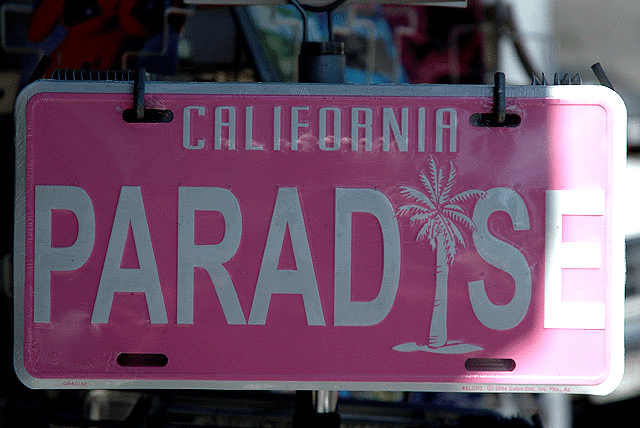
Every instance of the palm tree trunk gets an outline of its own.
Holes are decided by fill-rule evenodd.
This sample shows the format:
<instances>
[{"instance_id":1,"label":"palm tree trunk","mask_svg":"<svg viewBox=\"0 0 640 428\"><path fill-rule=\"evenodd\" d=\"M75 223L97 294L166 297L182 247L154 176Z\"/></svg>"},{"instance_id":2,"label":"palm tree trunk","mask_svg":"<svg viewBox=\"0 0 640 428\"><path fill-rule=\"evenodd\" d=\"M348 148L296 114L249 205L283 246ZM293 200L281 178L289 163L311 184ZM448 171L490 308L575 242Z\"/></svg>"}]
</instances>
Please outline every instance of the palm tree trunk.
<instances>
[{"instance_id":1,"label":"palm tree trunk","mask_svg":"<svg viewBox=\"0 0 640 428\"><path fill-rule=\"evenodd\" d=\"M447 340L447 295L449 267L446 258L446 253L442 237L437 237L436 246L436 287L434 304L429 335L429 347L440 347L446 344Z\"/></svg>"}]
</instances>

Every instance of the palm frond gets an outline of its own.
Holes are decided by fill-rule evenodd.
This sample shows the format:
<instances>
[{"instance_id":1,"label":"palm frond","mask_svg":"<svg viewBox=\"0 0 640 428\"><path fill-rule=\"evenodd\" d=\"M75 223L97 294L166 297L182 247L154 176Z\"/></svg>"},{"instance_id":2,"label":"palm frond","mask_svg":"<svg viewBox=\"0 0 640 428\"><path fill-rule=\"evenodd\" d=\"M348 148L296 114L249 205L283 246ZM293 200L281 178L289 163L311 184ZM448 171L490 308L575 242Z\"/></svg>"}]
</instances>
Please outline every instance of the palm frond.
<instances>
[{"instance_id":1,"label":"palm frond","mask_svg":"<svg viewBox=\"0 0 640 428\"><path fill-rule=\"evenodd\" d=\"M439 212L432 221L433 225L429 238L434 244L434 250L439 238L446 238L447 230L446 232L446 227L445 223L446 219L445 220Z\"/></svg>"},{"instance_id":2,"label":"palm frond","mask_svg":"<svg viewBox=\"0 0 640 428\"><path fill-rule=\"evenodd\" d=\"M439 181L441 171L437 168L436 160L431 156L429 158L429 166L431 177L431 182L433 186L434 190L434 200L437 204L440 198L439 196L440 194L440 179Z\"/></svg>"},{"instance_id":3,"label":"palm frond","mask_svg":"<svg viewBox=\"0 0 640 428\"><path fill-rule=\"evenodd\" d=\"M424 207L419 205L411 204L407 204L409 205L404 205L398 208L396 212L397 215L406 215L411 214L414 212L421 212L425 213L428 212L432 212L432 210L426 207Z\"/></svg>"},{"instance_id":4,"label":"palm frond","mask_svg":"<svg viewBox=\"0 0 640 428\"><path fill-rule=\"evenodd\" d=\"M449 201L454 204L457 204L476 197L478 198L485 197L486 192L479 190L475 189L471 189L460 193L452 197Z\"/></svg>"},{"instance_id":5,"label":"palm frond","mask_svg":"<svg viewBox=\"0 0 640 428\"><path fill-rule=\"evenodd\" d=\"M476 227L473 221L466 213L462 205L466 201L476 198L486 197L486 192L474 189L467 190L452 196L458 174L457 167L450 161L448 171L443 167L439 167L434 157L429 156L427 172L419 172L420 180L427 192L423 192L409 186L400 186L400 195L416 203L403 205L397 209L397 215L410 215L409 221L410 225L420 224L421 225L416 237L416 241L427 240L434 251L440 244L445 252L446 263L451 265L457 252L456 245L466 246L463 228L475 231Z\"/></svg>"},{"instance_id":6,"label":"palm frond","mask_svg":"<svg viewBox=\"0 0 640 428\"><path fill-rule=\"evenodd\" d=\"M462 234L460 230L454 222L450 219L443 215L442 214L441 219L443 229L442 236L446 242L450 242L454 248L456 241L461 243L464 247L466 245Z\"/></svg>"},{"instance_id":7,"label":"palm frond","mask_svg":"<svg viewBox=\"0 0 640 428\"><path fill-rule=\"evenodd\" d=\"M436 211L432 211L427 213L422 213L413 215L410 219L410 224L412 225L416 223L417 222L429 221L437 214Z\"/></svg>"},{"instance_id":8,"label":"palm frond","mask_svg":"<svg viewBox=\"0 0 640 428\"><path fill-rule=\"evenodd\" d=\"M453 210L464 213L464 209L460 206L456 204L448 204L443 207L444 210Z\"/></svg>"},{"instance_id":9,"label":"palm frond","mask_svg":"<svg viewBox=\"0 0 640 428\"><path fill-rule=\"evenodd\" d=\"M426 223L420 228L420 229L416 237L416 241L419 241L424 239L427 237L429 230L430 224Z\"/></svg>"},{"instance_id":10,"label":"palm frond","mask_svg":"<svg viewBox=\"0 0 640 428\"><path fill-rule=\"evenodd\" d=\"M409 199L411 199L421 203L428 207L430 209L436 209L433 203L428 196L418 190L410 187L404 186L400 186L401 190L401 195Z\"/></svg>"},{"instance_id":11,"label":"palm frond","mask_svg":"<svg viewBox=\"0 0 640 428\"><path fill-rule=\"evenodd\" d=\"M450 231L457 241L458 242L464 247L466 247L466 243L465 241L462 233L456 224L452 222L451 222L446 225L449 227Z\"/></svg>"},{"instance_id":12,"label":"palm frond","mask_svg":"<svg viewBox=\"0 0 640 428\"><path fill-rule=\"evenodd\" d=\"M437 194L438 198L437 200L439 204L440 202L442 193L444 186L444 167L440 167L442 168L438 168L438 178L436 184Z\"/></svg>"},{"instance_id":13,"label":"palm frond","mask_svg":"<svg viewBox=\"0 0 640 428\"><path fill-rule=\"evenodd\" d=\"M436 242L434 238L435 234L434 233L435 226L433 222L426 222L421 228L415 240L419 241L427 238L433 251L436 246Z\"/></svg>"},{"instance_id":14,"label":"palm frond","mask_svg":"<svg viewBox=\"0 0 640 428\"><path fill-rule=\"evenodd\" d=\"M457 174L456 168L452 162L449 162L450 167L449 171L449 175L447 181L447 183L440 197L440 203L445 205L453 188Z\"/></svg>"},{"instance_id":15,"label":"palm frond","mask_svg":"<svg viewBox=\"0 0 640 428\"><path fill-rule=\"evenodd\" d=\"M440 232L440 226L438 223L438 219L437 217L431 222L431 227L429 231L428 239L432 246L432 249L435 249L437 240L437 237Z\"/></svg>"},{"instance_id":16,"label":"palm frond","mask_svg":"<svg viewBox=\"0 0 640 428\"><path fill-rule=\"evenodd\" d=\"M444 210L443 213L446 216L451 218L464 225L468 229L472 231L476 231L476 226L474 222L466 215L452 210Z\"/></svg>"},{"instance_id":17,"label":"palm frond","mask_svg":"<svg viewBox=\"0 0 640 428\"><path fill-rule=\"evenodd\" d=\"M435 191L432 183L424 172L420 172L420 178L423 185L427 190L432 201L434 205L437 203L437 195Z\"/></svg>"}]
</instances>

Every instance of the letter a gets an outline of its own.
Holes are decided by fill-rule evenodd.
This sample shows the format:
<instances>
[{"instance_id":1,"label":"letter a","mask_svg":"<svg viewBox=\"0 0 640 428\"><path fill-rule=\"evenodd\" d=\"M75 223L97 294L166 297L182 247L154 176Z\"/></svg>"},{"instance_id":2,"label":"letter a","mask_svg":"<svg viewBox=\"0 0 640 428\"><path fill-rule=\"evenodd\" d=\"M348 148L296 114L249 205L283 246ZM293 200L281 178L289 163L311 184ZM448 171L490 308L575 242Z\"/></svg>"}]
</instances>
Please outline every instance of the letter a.
<instances>
[{"instance_id":1,"label":"letter a","mask_svg":"<svg viewBox=\"0 0 640 428\"><path fill-rule=\"evenodd\" d=\"M205 269L211 278L222 307L227 324L247 324L230 275L223 264L228 261L235 255L240 243L242 228L241 210L238 201L231 191L223 188L209 187L180 187L179 192L178 239L177 319L177 324L194 324L194 268L199 267ZM221 213L224 219L225 227L224 237L221 242L214 245L198 245L194 244L195 214L196 210L207 211L217 211Z\"/></svg>"},{"instance_id":2,"label":"letter a","mask_svg":"<svg viewBox=\"0 0 640 428\"><path fill-rule=\"evenodd\" d=\"M326 325L323 313L309 245L297 188L280 188L278 192L257 283L249 320L249 324L265 325L270 300L273 294L302 294L308 325ZM289 226L294 256L297 270L277 270L287 225Z\"/></svg>"},{"instance_id":3,"label":"letter a","mask_svg":"<svg viewBox=\"0 0 640 428\"><path fill-rule=\"evenodd\" d=\"M118 292L136 293L145 293L151 324L168 324L162 291L159 278L140 187L134 186L122 186L107 250L91 321L93 323L107 323L110 315L114 294ZM121 268L120 266L130 224L136 246L140 268L136 269Z\"/></svg>"}]
</instances>

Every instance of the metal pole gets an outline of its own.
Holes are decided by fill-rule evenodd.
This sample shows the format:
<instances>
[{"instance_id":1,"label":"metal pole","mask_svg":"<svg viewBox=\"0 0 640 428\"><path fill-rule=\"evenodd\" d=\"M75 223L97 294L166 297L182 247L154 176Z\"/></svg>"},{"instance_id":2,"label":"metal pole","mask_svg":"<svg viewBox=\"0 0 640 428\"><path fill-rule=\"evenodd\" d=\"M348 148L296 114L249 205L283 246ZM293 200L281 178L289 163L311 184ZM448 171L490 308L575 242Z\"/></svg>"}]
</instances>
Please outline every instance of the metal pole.
<instances>
[{"instance_id":1,"label":"metal pole","mask_svg":"<svg viewBox=\"0 0 640 428\"><path fill-rule=\"evenodd\" d=\"M542 394L540 400L543 419L543 426L546 428L570 428L572 425L572 406L571 395L565 394Z\"/></svg>"},{"instance_id":2,"label":"metal pole","mask_svg":"<svg viewBox=\"0 0 640 428\"><path fill-rule=\"evenodd\" d=\"M319 391L297 391L292 424L292 428L340 428L341 419L337 409L338 391L321 390Z\"/></svg>"},{"instance_id":3,"label":"metal pole","mask_svg":"<svg viewBox=\"0 0 640 428\"><path fill-rule=\"evenodd\" d=\"M313 391L312 396L314 407L317 413L335 413L337 408L338 395L338 391L322 390L317 391Z\"/></svg>"},{"instance_id":4,"label":"metal pole","mask_svg":"<svg viewBox=\"0 0 640 428\"><path fill-rule=\"evenodd\" d=\"M303 5L297 0L288 0L300 13L303 25L303 33L301 47L301 51L298 60L298 81L301 83L328 83L339 84L345 82L346 61L346 57L344 53L344 43L333 40L333 28L332 13L335 8L344 3L345 0L337 0L328 5L320 7L316 7L309 5ZM307 40L307 21L306 10L313 12L322 13L326 12L328 16L328 29L329 33L327 42L312 42Z\"/></svg>"}]
</instances>

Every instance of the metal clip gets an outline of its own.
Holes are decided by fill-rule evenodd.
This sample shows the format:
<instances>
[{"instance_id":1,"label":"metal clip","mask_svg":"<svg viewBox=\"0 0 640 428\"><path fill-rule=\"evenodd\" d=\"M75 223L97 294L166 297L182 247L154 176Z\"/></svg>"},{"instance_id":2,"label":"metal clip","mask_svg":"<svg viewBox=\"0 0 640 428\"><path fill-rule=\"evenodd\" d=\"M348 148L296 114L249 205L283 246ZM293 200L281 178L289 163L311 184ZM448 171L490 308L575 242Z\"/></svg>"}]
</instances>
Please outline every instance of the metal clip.
<instances>
[{"instance_id":1,"label":"metal clip","mask_svg":"<svg viewBox=\"0 0 640 428\"><path fill-rule=\"evenodd\" d=\"M58 80L85 81L114 81L121 82L134 80L134 72L126 70L87 70L65 69L55 68L51 75L51 79Z\"/></svg>"},{"instance_id":2,"label":"metal clip","mask_svg":"<svg viewBox=\"0 0 640 428\"><path fill-rule=\"evenodd\" d=\"M572 77L568 72L561 76L557 73L555 73L553 83L555 85L582 85L582 79L580 73L576 73ZM547 86L549 84L544 73L541 72L542 80L537 77L535 73L531 73L531 78L532 80L531 85L537 86L538 85L542 85Z\"/></svg>"},{"instance_id":3,"label":"metal clip","mask_svg":"<svg viewBox=\"0 0 640 428\"><path fill-rule=\"evenodd\" d=\"M506 91L505 76L503 72L496 72L494 76L494 90L493 94L494 102L494 107L495 121L498 126L502 126L506 119Z\"/></svg>"},{"instance_id":4,"label":"metal clip","mask_svg":"<svg viewBox=\"0 0 640 428\"><path fill-rule=\"evenodd\" d=\"M574 85L582 85L582 79L580 74L578 73L576 73L571 79L571 84Z\"/></svg>"},{"instance_id":5,"label":"metal clip","mask_svg":"<svg viewBox=\"0 0 640 428\"><path fill-rule=\"evenodd\" d=\"M601 85L608 87L610 89L615 90L611 82L608 78L603 68L600 63L596 63L591 66L592 70L596 76L596 77Z\"/></svg>"},{"instance_id":6,"label":"metal clip","mask_svg":"<svg viewBox=\"0 0 640 428\"><path fill-rule=\"evenodd\" d=\"M521 118L518 114L514 113L507 114L506 109L506 86L504 73L500 72L496 72L494 76L493 101L493 108L491 113L475 113L470 116L470 122L473 126L480 127L515 127L519 126L521 122Z\"/></svg>"},{"instance_id":7,"label":"metal clip","mask_svg":"<svg viewBox=\"0 0 640 428\"><path fill-rule=\"evenodd\" d=\"M139 121L143 120L145 114L144 107L145 91L146 73L144 68L141 66L136 69L134 84L133 87L133 102L135 114L135 118Z\"/></svg>"},{"instance_id":8,"label":"metal clip","mask_svg":"<svg viewBox=\"0 0 640 428\"><path fill-rule=\"evenodd\" d=\"M124 110L122 115L124 121L131 123L167 123L173 121L173 111L166 109L155 109L145 108L145 95L146 73L143 67L137 67L133 84L133 108Z\"/></svg>"},{"instance_id":9,"label":"metal clip","mask_svg":"<svg viewBox=\"0 0 640 428\"><path fill-rule=\"evenodd\" d=\"M533 71L531 74L532 83L530 84L536 86L540 85L544 85L544 86L548 85L548 82L544 73L541 73L541 80Z\"/></svg>"},{"instance_id":10,"label":"metal clip","mask_svg":"<svg viewBox=\"0 0 640 428\"><path fill-rule=\"evenodd\" d=\"M581 77L579 73L576 73L572 78L569 73L565 73L561 78L558 73L554 73L554 85L581 85L582 81Z\"/></svg>"}]
</instances>

